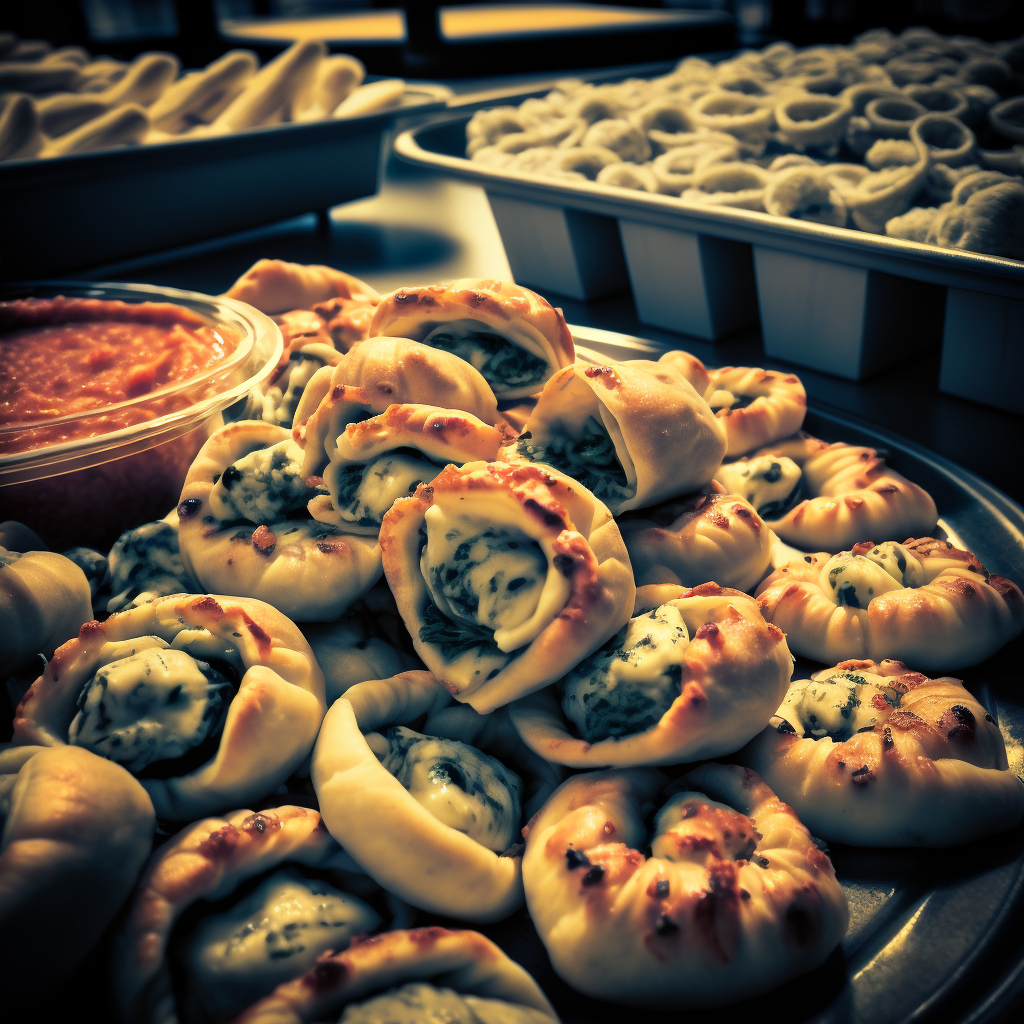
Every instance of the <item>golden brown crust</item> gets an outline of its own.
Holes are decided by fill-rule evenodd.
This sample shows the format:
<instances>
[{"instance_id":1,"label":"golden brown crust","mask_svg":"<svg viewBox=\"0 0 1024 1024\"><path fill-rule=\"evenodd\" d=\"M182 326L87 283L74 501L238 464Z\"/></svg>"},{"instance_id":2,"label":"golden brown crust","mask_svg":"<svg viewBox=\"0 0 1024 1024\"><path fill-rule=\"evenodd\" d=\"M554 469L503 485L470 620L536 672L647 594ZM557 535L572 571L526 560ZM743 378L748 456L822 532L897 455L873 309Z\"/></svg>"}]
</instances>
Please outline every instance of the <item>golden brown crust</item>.
<instances>
[{"instance_id":1,"label":"golden brown crust","mask_svg":"<svg viewBox=\"0 0 1024 1024\"><path fill-rule=\"evenodd\" d=\"M261 259L242 275L225 294L229 297L245 302L269 315L274 315L297 309L310 310L314 305L336 298L340 298L373 304L380 295L367 283L345 272L323 265L301 265L281 260Z\"/></svg>"},{"instance_id":2,"label":"golden brown crust","mask_svg":"<svg viewBox=\"0 0 1024 1024\"><path fill-rule=\"evenodd\" d=\"M710 371L708 387L701 393L723 423L727 438L727 456L735 457L793 434L801 429L806 411L806 392L799 378L793 374L748 367L723 367ZM754 398L747 406L736 408L733 404L736 398Z\"/></svg>"}]
</instances>

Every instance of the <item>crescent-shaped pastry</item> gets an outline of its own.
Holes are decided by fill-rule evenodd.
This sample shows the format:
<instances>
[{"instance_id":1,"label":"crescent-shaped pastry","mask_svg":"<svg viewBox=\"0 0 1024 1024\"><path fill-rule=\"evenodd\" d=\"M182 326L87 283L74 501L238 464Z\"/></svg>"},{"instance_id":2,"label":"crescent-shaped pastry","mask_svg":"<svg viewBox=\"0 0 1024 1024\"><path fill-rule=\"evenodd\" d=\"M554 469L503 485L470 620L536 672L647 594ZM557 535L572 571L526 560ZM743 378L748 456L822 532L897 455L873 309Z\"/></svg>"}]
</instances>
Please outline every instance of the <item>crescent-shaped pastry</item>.
<instances>
[{"instance_id":1,"label":"crescent-shaped pastry","mask_svg":"<svg viewBox=\"0 0 1024 1024\"><path fill-rule=\"evenodd\" d=\"M207 591L254 598L271 604L297 621L331 621L379 579L382 571L379 545L376 538L343 534L336 525L311 518L304 511L320 492L320 481L309 482L302 473L303 453L287 429L258 421L241 421L223 426L204 445L187 473L178 507L180 552L186 569Z\"/></svg>"},{"instance_id":2,"label":"crescent-shaped pastry","mask_svg":"<svg viewBox=\"0 0 1024 1024\"><path fill-rule=\"evenodd\" d=\"M452 697L428 672L407 672L388 679L358 683L330 707L313 754L311 775L326 826L356 862L385 889L412 905L433 913L479 922L504 919L522 903L520 830L529 816L528 797L539 807L559 781L546 763L534 757L510 728L503 712L484 717L463 706L450 708ZM512 769L531 770L533 779L524 779Z\"/></svg>"},{"instance_id":3,"label":"crescent-shaped pastry","mask_svg":"<svg viewBox=\"0 0 1024 1024\"><path fill-rule=\"evenodd\" d=\"M237 1018L234 1024L299 1024L336 1018L345 1007L345 1024L372 1024L383 1019L422 1022L441 1019L456 1024L558 1024L558 1017L534 979L496 945L479 933L434 926L386 933L358 941L345 951L322 959L309 973L281 987ZM364 1003L360 1002L382 991L387 993Z\"/></svg>"},{"instance_id":4,"label":"crescent-shaped pastry","mask_svg":"<svg viewBox=\"0 0 1024 1024\"><path fill-rule=\"evenodd\" d=\"M722 586L748 590L761 580L770 565L772 533L750 504L736 494L700 493L670 499L655 506L623 515L617 521L628 552L637 585L674 583L693 588L708 580L720 581Z\"/></svg>"},{"instance_id":5,"label":"crescent-shaped pastry","mask_svg":"<svg viewBox=\"0 0 1024 1024\"><path fill-rule=\"evenodd\" d=\"M97 942L133 888L150 849L155 823L153 806L145 791L124 768L78 747L17 746L0 751L0 949L5 977L19 981L8 990L6 1011L14 1019L42 1019L46 992L52 993ZM54 942L53 922L60 921L60 942Z\"/></svg>"},{"instance_id":6,"label":"crescent-shaped pastry","mask_svg":"<svg viewBox=\"0 0 1024 1024\"><path fill-rule=\"evenodd\" d=\"M726 1005L770 990L821 965L843 937L848 923L848 906L829 859L796 816L751 770L709 763L683 776L674 787L680 789L658 811L652 836L644 822L644 805L658 800L664 777L651 768L577 774L561 786L528 828L524 858L524 882L529 912L559 976L586 995L632 1005L670 1009L677 1014L696 1008Z\"/></svg>"},{"instance_id":7,"label":"crescent-shaped pastry","mask_svg":"<svg viewBox=\"0 0 1024 1024\"><path fill-rule=\"evenodd\" d=\"M208 818L184 829L153 854L113 942L114 991L121 1020L128 1024L167 1024L199 1020L220 1021L248 1007L283 983L309 970L321 954L342 950L354 936L375 930L384 923L372 906L332 885L336 871L350 871L355 867L329 835L317 810L287 805L256 812L241 809L221 818ZM307 877L284 865L297 865L321 877ZM251 891L225 907L230 897L245 887ZM251 890L261 876L263 883Z\"/></svg>"},{"instance_id":8,"label":"crescent-shaped pastry","mask_svg":"<svg viewBox=\"0 0 1024 1024\"><path fill-rule=\"evenodd\" d=\"M801 549L837 551L854 546L865 535L889 541L929 533L937 523L938 514L932 496L888 466L875 449L840 443L829 444L802 432L720 467L714 477L726 490L744 497L782 540Z\"/></svg>"},{"instance_id":9,"label":"crescent-shaped pastry","mask_svg":"<svg viewBox=\"0 0 1024 1024\"><path fill-rule=\"evenodd\" d=\"M1016 826L1024 816L1024 783L1009 769L1002 734L989 712L954 678L929 679L898 661L846 661L793 683L771 724L739 755L796 811L817 837L858 846L947 846L969 842Z\"/></svg>"},{"instance_id":10,"label":"crescent-shaped pastry","mask_svg":"<svg viewBox=\"0 0 1024 1024\"><path fill-rule=\"evenodd\" d=\"M265 796L289 777L311 750L325 710L323 677L299 629L276 609L257 601L226 597L173 595L83 626L77 639L64 643L20 703L14 721L15 743L84 747L121 764L139 778L161 819L181 821Z\"/></svg>"},{"instance_id":11,"label":"crescent-shaped pastry","mask_svg":"<svg viewBox=\"0 0 1024 1024\"><path fill-rule=\"evenodd\" d=\"M802 426L806 410L806 392L799 378L792 374L747 367L724 367L710 371L709 385L703 394L708 404L722 422L727 438L726 456L734 457L779 440L797 432Z\"/></svg>"},{"instance_id":12,"label":"crescent-shaped pastry","mask_svg":"<svg viewBox=\"0 0 1024 1024\"><path fill-rule=\"evenodd\" d=\"M888 657L929 670L944 671L979 664L1024 630L1024 597L1013 581L989 573L973 554L953 548L949 542L925 538L908 540L905 544L865 542L834 556L822 551L776 569L755 592L764 617L784 630L793 651L827 664L850 659L882 660Z\"/></svg>"},{"instance_id":13,"label":"crescent-shaped pastry","mask_svg":"<svg viewBox=\"0 0 1024 1024\"><path fill-rule=\"evenodd\" d=\"M606 506L574 481L545 467L527 464L471 463L463 467L446 466L429 487L421 486L413 497L397 500L385 517L380 536L386 576L421 660L456 697L483 714L556 680L616 632L631 616L636 589L622 538Z\"/></svg>"},{"instance_id":14,"label":"crescent-shaped pastry","mask_svg":"<svg viewBox=\"0 0 1024 1024\"><path fill-rule=\"evenodd\" d=\"M298 309L311 309L316 304L336 298L342 298L375 304L380 295L367 283L342 271L323 265L302 265L281 260L261 259L242 275L225 294L229 297L248 303L268 315L275 315Z\"/></svg>"},{"instance_id":15,"label":"crescent-shaped pastry","mask_svg":"<svg viewBox=\"0 0 1024 1024\"><path fill-rule=\"evenodd\" d=\"M522 434L505 452L506 458L547 464L581 483L616 514L652 505L669 497L697 489L710 482L725 453L725 432L703 399L671 364L653 363L573 364L554 373L544 388Z\"/></svg>"},{"instance_id":16,"label":"crescent-shaped pastry","mask_svg":"<svg viewBox=\"0 0 1024 1024\"><path fill-rule=\"evenodd\" d=\"M794 665L782 631L764 621L753 598L708 582L693 590L675 586L649 586L638 589L633 619L599 650L574 668L556 685L518 700L509 707L510 718L524 741L543 758L575 768L675 764L730 754L758 732L789 683Z\"/></svg>"},{"instance_id":17,"label":"crescent-shaped pastry","mask_svg":"<svg viewBox=\"0 0 1024 1024\"><path fill-rule=\"evenodd\" d=\"M461 279L445 284L400 289L382 298L369 329L371 337L388 335L409 338L462 357L479 370L499 399L511 399L538 393L554 371L575 361L573 341L562 314L537 293L508 282L480 279Z\"/></svg>"}]
</instances>

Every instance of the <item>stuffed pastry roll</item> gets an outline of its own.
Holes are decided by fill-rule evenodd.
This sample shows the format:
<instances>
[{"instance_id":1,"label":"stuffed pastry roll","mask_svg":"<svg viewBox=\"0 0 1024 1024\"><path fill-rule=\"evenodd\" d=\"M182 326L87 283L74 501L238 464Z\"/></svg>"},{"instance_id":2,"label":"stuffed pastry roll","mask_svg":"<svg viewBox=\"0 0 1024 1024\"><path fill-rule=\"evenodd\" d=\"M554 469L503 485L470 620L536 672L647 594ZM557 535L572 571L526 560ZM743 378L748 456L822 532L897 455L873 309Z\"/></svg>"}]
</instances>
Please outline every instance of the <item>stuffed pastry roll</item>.
<instances>
[{"instance_id":1,"label":"stuffed pastry roll","mask_svg":"<svg viewBox=\"0 0 1024 1024\"><path fill-rule=\"evenodd\" d=\"M316 304L336 298L341 298L374 304L380 299L378 293L367 283L344 272L322 265L302 265L279 260L261 259L240 277L225 294L229 297L248 303L268 315L277 315L298 309L310 310Z\"/></svg>"},{"instance_id":2,"label":"stuffed pastry roll","mask_svg":"<svg viewBox=\"0 0 1024 1024\"><path fill-rule=\"evenodd\" d=\"M198 593L200 589L185 568L179 545L179 520L176 510L162 520L144 524L124 532L114 544L107 559L109 575L104 589L105 609L109 614L128 609L158 597L178 593Z\"/></svg>"}]
</instances>

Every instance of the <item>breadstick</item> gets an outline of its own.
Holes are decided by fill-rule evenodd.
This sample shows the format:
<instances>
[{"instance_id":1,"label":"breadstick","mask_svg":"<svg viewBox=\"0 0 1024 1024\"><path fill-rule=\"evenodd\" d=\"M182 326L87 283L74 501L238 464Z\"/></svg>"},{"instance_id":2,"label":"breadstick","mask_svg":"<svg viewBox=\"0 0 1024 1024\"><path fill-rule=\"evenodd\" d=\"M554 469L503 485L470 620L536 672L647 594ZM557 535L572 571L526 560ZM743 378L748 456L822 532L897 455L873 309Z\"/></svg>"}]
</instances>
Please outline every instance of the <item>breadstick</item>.
<instances>
[{"instance_id":1,"label":"breadstick","mask_svg":"<svg viewBox=\"0 0 1024 1024\"><path fill-rule=\"evenodd\" d=\"M109 105L94 94L59 93L36 101L35 105L39 115L41 129L44 135L54 138L61 136L105 112Z\"/></svg>"},{"instance_id":2,"label":"breadstick","mask_svg":"<svg viewBox=\"0 0 1024 1024\"><path fill-rule=\"evenodd\" d=\"M6 59L11 60L30 62L39 61L53 50L52 44L44 40L33 39L18 41L11 51L6 54Z\"/></svg>"},{"instance_id":3,"label":"breadstick","mask_svg":"<svg viewBox=\"0 0 1024 1024\"><path fill-rule=\"evenodd\" d=\"M90 52L79 46L66 46L55 50L43 57L40 63L45 64L56 62L73 63L80 67L87 65L92 59Z\"/></svg>"},{"instance_id":4,"label":"breadstick","mask_svg":"<svg viewBox=\"0 0 1024 1024\"><path fill-rule=\"evenodd\" d=\"M335 119L359 116L396 106L405 94L405 82L401 79L387 79L361 86L338 105L331 115Z\"/></svg>"},{"instance_id":5,"label":"breadstick","mask_svg":"<svg viewBox=\"0 0 1024 1024\"><path fill-rule=\"evenodd\" d=\"M365 66L355 58L345 55L335 55L326 57L321 63L317 75L305 90L294 99L291 105L291 121L311 121L327 118L362 82L365 76Z\"/></svg>"},{"instance_id":6,"label":"breadstick","mask_svg":"<svg viewBox=\"0 0 1024 1024\"><path fill-rule=\"evenodd\" d=\"M101 57L89 63L82 68L78 77L73 84L75 91L82 93L89 93L100 92L124 77L129 65L125 62L106 57Z\"/></svg>"},{"instance_id":7,"label":"breadstick","mask_svg":"<svg viewBox=\"0 0 1024 1024\"><path fill-rule=\"evenodd\" d=\"M257 72L258 60L252 52L243 50L235 50L229 52L200 71L186 76L173 84L154 102L149 111L151 121L155 128L169 132L179 132L188 127L187 118L206 107L212 101L227 95L225 105L244 88L245 83Z\"/></svg>"},{"instance_id":8,"label":"breadstick","mask_svg":"<svg viewBox=\"0 0 1024 1024\"><path fill-rule=\"evenodd\" d=\"M16 91L18 92L43 93L67 89L79 74L79 68L76 64L65 62L44 63L21 60L0 61L0 92Z\"/></svg>"},{"instance_id":9,"label":"breadstick","mask_svg":"<svg viewBox=\"0 0 1024 1024\"><path fill-rule=\"evenodd\" d=\"M0 33L0 59L2 59L14 49L18 43L18 36L12 32L4 31Z\"/></svg>"},{"instance_id":10,"label":"breadstick","mask_svg":"<svg viewBox=\"0 0 1024 1024\"><path fill-rule=\"evenodd\" d=\"M0 107L0 161L35 156L43 144L39 123L39 117L31 97L25 94L16 94L4 98Z\"/></svg>"},{"instance_id":11,"label":"breadstick","mask_svg":"<svg viewBox=\"0 0 1024 1024\"><path fill-rule=\"evenodd\" d=\"M134 61L120 80L97 95L110 107L126 104L136 104L147 106L159 98L177 76L180 69L180 63L177 57L169 54L149 53L140 56Z\"/></svg>"},{"instance_id":12,"label":"breadstick","mask_svg":"<svg viewBox=\"0 0 1024 1024\"><path fill-rule=\"evenodd\" d=\"M52 157L87 152L138 142L144 137L149 128L149 120L145 110L137 105L128 104L112 109L59 139L49 141L39 156Z\"/></svg>"}]
</instances>

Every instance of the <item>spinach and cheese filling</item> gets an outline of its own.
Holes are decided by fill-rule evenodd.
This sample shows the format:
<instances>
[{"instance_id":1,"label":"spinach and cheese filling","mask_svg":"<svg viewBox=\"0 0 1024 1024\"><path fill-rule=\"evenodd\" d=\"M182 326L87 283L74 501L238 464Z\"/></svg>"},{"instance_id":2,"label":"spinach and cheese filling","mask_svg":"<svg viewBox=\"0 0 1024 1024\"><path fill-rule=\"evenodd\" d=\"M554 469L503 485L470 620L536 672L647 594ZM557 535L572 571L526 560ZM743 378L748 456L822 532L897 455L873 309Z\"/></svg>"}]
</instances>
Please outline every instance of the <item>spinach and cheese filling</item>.
<instances>
[{"instance_id":1,"label":"spinach and cheese filling","mask_svg":"<svg viewBox=\"0 0 1024 1024\"><path fill-rule=\"evenodd\" d=\"M472 320L462 320L444 324L431 331L423 340L423 344L451 353L468 362L477 369L492 388L501 391L540 383L550 376L551 368L547 361L521 345L497 334L483 322Z\"/></svg>"},{"instance_id":2,"label":"spinach and cheese filling","mask_svg":"<svg viewBox=\"0 0 1024 1024\"><path fill-rule=\"evenodd\" d=\"M427 736L402 726L396 726L386 730L387 751L383 751L381 743L368 736L368 742L378 747L383 766L396 777L406 790L438 820L475 840L492 851L500 853L510 848L517 839L521 822L521 800L523 785L521 779L496 759L460 741Z\"/></svg>"},{"instance_id":3,"label":"spinach and cheese filling","mask_svg":"<svg viewBox=\"0 0 1024 1024\"><path fill-rule=\"evenodd\" d=\"M655 725L668 710L680 693L683 655L689 642L689 634L679 611L673 604L666 604L630 620L613 638L569 672L560 683L563 692L562 709L583 739L592 742L639 733Z\"/></svg>"},{"instance_id":4,"label":"spinach and cheese filling","mask_svg":"<svg viewBox=\"0 0 1024 1024\"><path fill-rule=\"evenodd\" d=\"M79 546L64 551L63 555L78 566L83 572L89 584L91 596L94 602L97 596L109 581L109 563L108 558L97 551L84 547Z\"/></svg>"},{"instance_id":5,"label":"spinach and cheese filling","mask_svg":"<svg viewBox=\"0 0 1024 1024\"><path fill-rule=\"evenodd\" d=\"M551 1024L552 1017L534 1008L514 1005L497 999L460 994L449 988L437 988L425 982L411 982L361 1003L348 1006L336 1024Z\"/></svg>"},{"instance_id":6,"label":"spinach and cheese filling","mask_svg":"<svg viewBox=\"0 0 1024 1024\"><path fill-rule=\"evenodd\" d=\"M398 498L412 494L420 483L429 482L437 475L441 467L412 449L390 452L368 463L333 464L324 472L325 482L330 491L335 510L342 519L354 525L379 529L384 516Z\"/></svg>"},{"instance_id":7,"label":"spinach and cheese filling","mask_svg":"<svg viewBox=\"0 0 1024 1024\"><path fill-rule=\"evenodd\" d=\"M121 534L109 554L109 590L112 595L107 603L107 611L111 613L136 607L158 597L176 593L200 593L199 589L185 569L180 553L177 527L163 520L144 524Z\"/></svg>"},{"instance_id":8,"label":"spinach and cheese filling","mask_svg":"<svg viewBox=\"0 0 1024 1024\"><path fill-rule=\"evenodd\" d=\"M920 561L901 544L886 541L863 553L841 552L831 557L822 568L820 579L821 588L837 605L864 609L873 598L890 591L923 585L924 573Z\"/></svg>"},{"instance_id":9,"label":"spinach and cheese filling","mask_svg":"<svg viewBox=\"0 0 1024 1024\"><path fill-rule=\"evenodd\" d=\"M69 742L119 763L136 775L155 764L175 761L220 733L235 687L230 679L210 663L153 636L105 644L96 670L83 686L77 702L78 711L69 728Z\"/></svg>"},{"instance_id":10,"label":"spinach and cheese filling","mask_svg":"<svg viewBox=\"0 0 1024 1024\"><path fill-rule=\"evenodd\" d=\"M282 427L291 428L298 405L303 393L311 378L319 369L328 364L325 360L301 350L295 350L289 356L288 370L284 389L278 386L271 386L263 397L261 415L262 420Z\"/></svg>"},{"instance_id":11,"label":"spinach and cheese filling","mask_svg":"<svg viewBox=\"0 0 1024 1024\"><path fill-rule=\"evenodd\" d=\"M299 976L312 967L321 954L346 948L354 936L376 930L382 922L378 913L361 900L320 879L305 877L294 868L281 868L263 879L254 889L227 908L204 916L174 940L173 956L180 969L185 1006L191 1011L187 1019L222 1021L246 1008L281 984Z\"/></svg>"},{"instance_id":12,"label":"spinach and cheese filling","mask_svg":"<svg viewBox=\"0 0 1024 1024\"><path fill-rule=\"evenodd\" d=\"M715 479L731 493L739 495L751 504L764 520L779 519L790 511L806 497L806 486L801 468L791 458L765 455L722 465L715 474Z\"/></svg>"},{"instance_id":13,"label":"spinach and cheese filling","mask_svg":"<svg viewBox=\"0 0 1024 1024\"><path fill-rule=\"evenodd\" d=\"M543 441L534 437L531 431L524 432L516 442L516 450L520 457L531 462L544 463L575 479L605 503L617 503L635 497L635 488L630 485L609 433L596 416L588 416L580 425L574 426L563 420L553 420L547 431L547 439Z\"/></svg>"},{"instance_id":14,"label":"spinach and cheese filling","mask_svg":"<svg viewBox=\"0 0 1024 1024\"><path fill-rule=\"evenodd\" d=\"M819 739L827 737L837 742L844 742L858 732L872 730L878 722L880 714L887 719L890 710L899 708L901 692L885 684L883 677L871 673L834 669L819 674L817 678L793 681L772 723L785 731L794 731L798 736Z\"/></svg>"},{"instance_id":15,"label":"spinach and cheese filling","mask_svg":"<svg viewBox=\"0 0 1024 1024\"><path fill-rule=\"evenodd\" d=\"M247 520L257 525L266 525L306 506L312 494L301 472L304 453L296 442L289 438L268 447L256 449L234 462L217 477L209 498L212 513L221 521Z\"/></svg>"}]
</instances>

